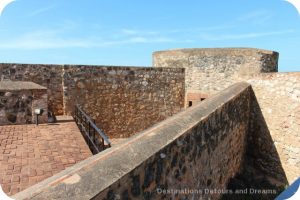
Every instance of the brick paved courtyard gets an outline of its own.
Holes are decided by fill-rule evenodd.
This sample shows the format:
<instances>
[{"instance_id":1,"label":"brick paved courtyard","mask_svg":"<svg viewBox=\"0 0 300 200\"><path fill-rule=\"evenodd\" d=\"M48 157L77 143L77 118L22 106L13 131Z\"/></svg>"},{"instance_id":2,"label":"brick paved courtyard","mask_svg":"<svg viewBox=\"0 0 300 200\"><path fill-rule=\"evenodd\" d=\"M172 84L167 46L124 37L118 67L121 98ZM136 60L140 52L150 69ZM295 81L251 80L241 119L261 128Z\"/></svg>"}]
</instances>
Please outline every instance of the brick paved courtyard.
<instances>
[{"instance_id":1,"label":"brick paved courtyard","mask_svg":"<svg viewBox=\"0 0 300 200\"><path fill-rule=\"evenodd\" d=\"M8 195L12 195L53 175L87 158L92 155L76 125L72 120L72 118L59 118L56 124L29 125L0 126L0 182L3 189Z\"/></svg>"}]
</instances>

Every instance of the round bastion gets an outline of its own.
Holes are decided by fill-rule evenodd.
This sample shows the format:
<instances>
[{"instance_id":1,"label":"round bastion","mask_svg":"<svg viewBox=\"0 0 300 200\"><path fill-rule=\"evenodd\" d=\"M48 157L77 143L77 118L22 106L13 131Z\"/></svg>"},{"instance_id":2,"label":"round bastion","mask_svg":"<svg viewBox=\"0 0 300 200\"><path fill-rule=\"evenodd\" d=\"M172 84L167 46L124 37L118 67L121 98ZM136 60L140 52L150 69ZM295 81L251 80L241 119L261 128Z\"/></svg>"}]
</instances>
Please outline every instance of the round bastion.
<instances>
[{"instance_id":1,"label":"round bastion","mask_svg":"<svg viewBox=\"0 0 300 200\"><path fill-rule=\"evenodd\" d=\"M201 92L205 94L210 94L222 90L236 82L243 81L263 73L274 72L278 72L278 62L279 52L252 48L194 48L190 49L178 49L153 52L153 66L158 67L185 68L185 83L187 92L192 91Z\"/></svg>"}]
</instances>

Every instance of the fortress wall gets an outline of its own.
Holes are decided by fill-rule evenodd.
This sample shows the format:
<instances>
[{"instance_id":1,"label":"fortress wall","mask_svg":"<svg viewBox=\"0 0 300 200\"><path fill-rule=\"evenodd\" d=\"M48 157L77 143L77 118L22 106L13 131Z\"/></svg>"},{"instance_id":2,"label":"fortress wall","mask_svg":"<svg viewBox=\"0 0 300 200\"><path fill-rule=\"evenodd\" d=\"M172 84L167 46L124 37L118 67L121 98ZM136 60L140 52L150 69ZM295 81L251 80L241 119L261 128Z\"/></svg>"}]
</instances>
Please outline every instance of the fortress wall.
<instances>
[{"instance_id":1,"label":"fortress wall","mask_svg":"<svg viewBox=\"0 0 300 200\"><path fill-rule=\"evenodd\" d=\"M0 125L7 125L28 124L36 122L36 116L33 111L38 108L43 110L42 116L39 116L39 123L47 123L48 121L47 106L48 108L47 101L47 89L38 85L33 84L26 82L20 82L17 84L13 84L9 81L0 82Z\"/></svg>"},{"instance_id":2,"label":"fortress wall","mask_svg":"<svg viewBox=\"0 0 300 200\"><path fill-rule=\"evenodd\" d=\"M29 64L12 64L0 63L0 80L24 81L30 81L36 83L45 87L48 89L48 108L53 111L57 115L63 115L63 105L62 82L62 76L61 78L62 70L62 66L58 65L51 65Z\"/></svg>"},{"instance_id":3,"label":"fortress wall","mask_svg":"<svg viewBox=\"0 0 300 200\"><path fill-rule=\"evenodd\" d=\"M186 68L186 88L187 94L192 93L199 93L205 95L213 94L224 89L237 82L245 80L249 78L265 72L278 72L278 58L279 54L276 52L264 50L248 48L215 48L207 49L183 49L153 52L153 66L158 67L163 67Z\"/></svg>"},{"instance_id":4,"label":"fortress wall","mask_svg":"<svg viewBox=\"0 0 300 200\"><path fill-rule=\"evenodd\" d=\"M248 81L254 89L258 104L256 107L255 117L260 111L262 114L262 118L255 119L257 123L251 127L252 132L249 136L249 142L250 144L248 150L249 158L252 158L255 165L265 173L279 180L283 180L285 176L281 173L279 173L281 166L277 166L278 160L276 159L280 159L288 180L290 184L299 176L300 172L300 88L300 73L272 73L268 74L262 74ZM275 155L277 150L279 157ZM272 140L268 139L271 134ZM265 122L267 126L264 125Z\"/></svg>"},{"instance_id":5,"label":"fortress wall","mask_svg":"<svg viewBox=\"0 0 300 200\"><path fill-rule=\"evenodd\" d=\"M153 55L153 62L154 66L182 68L183 66L186 70L186 85L187 101L191 100L195 101L191 97L199 96L203 98L203 94L213 94L227 86L240 81L248 81L253 87L257 100L253 101L254 116L258 116L259 120L253 118L252 131L249 135L249 146L248 150L249 164L262 171L269 176L274 178L282 184L287 180L291 183L300 173L300 150L299 146L300 140L300 120L300 99L299 85L300 73L273 73L277 71L278 53L270 51L255 49L184 49L182 50L155 52Z\"/></svg>"},{"instance_id":6,"label":"fortress wall","mask_svg":"<svg viewBox=\"0 0 300 200\"><path fill-rule=\"evenodd\" d=\"M180 111L184 106L184 69L164 68L125 67L87 66L70 66L65 65L63 71L63 77L64 81L63 86L65 114L69 115L73 112L75 104L82 105L84 110L93 118L95 119L98 126L110 137L128 137L151 126L156 123L165 119Z\"/></svg>"},{"instance_id":7,"label":"fortress wall","mask_svg":"<svg viewBox=\"0 0 300 200\"><path fill-rule=\"evenodd\" d=\"M48 107L57 115L71 115L74 109L75 104L77 103L83 106L84 110L94 118L99 126L110 136L117 137L127 137L171 116L181 110L184 106L184 69L178 69L134 67L118 67L96 66L60 65L19 64L18 64L0 64L0 70L1 80L24 81L31 81L48 88Z\"/></svg>"},{"instance_id":8,"label":"fortress wall","mask_svg":"<svg viewBox=\"0 0 300 200\"><path fill-rule=\"evenodd\" d=\"M226 189L227 181L240 171L245 154L246 138L249 126L251 109L250 105L253 93L250 85L246 83L238 83L202 103L192 107L138 134L119 146L115 146L87 159L60 173L14 196L15 199L92 199L165 199L171 197L175 198L176 194L163 194L161 189L177 190L184 189L195 189L204 194L178 195L184 199L217 199L221 195L215 191L210 194L206 189Z\"/></svg>"}]
</instances>

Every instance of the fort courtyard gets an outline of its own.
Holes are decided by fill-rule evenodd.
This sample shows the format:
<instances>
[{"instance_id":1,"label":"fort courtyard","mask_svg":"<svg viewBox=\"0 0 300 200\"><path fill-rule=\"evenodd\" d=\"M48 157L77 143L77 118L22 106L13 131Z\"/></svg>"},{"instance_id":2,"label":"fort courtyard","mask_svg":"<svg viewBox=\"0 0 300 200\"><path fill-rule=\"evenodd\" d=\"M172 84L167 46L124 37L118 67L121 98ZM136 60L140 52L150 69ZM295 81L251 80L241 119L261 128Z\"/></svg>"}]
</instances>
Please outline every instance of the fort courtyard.
<instances>
[{"instance_id":1,"label":"fort courtyard","mask_svg":"<svg viewBox=\"0 0 300 200\"><path fill-rule=\"evenodd\" d=\"M5 193L16 199L151 199L235 199L245 199L248 194L263 199L274 199L286 187L297 179L300 173L300 72L282 73L278 71L279 53L267 50L248 48L219 48L199 49L181 49L153 52L153 67L70 65L52 65L0 63L0 183Z\"/></svg>"}]
</instances>

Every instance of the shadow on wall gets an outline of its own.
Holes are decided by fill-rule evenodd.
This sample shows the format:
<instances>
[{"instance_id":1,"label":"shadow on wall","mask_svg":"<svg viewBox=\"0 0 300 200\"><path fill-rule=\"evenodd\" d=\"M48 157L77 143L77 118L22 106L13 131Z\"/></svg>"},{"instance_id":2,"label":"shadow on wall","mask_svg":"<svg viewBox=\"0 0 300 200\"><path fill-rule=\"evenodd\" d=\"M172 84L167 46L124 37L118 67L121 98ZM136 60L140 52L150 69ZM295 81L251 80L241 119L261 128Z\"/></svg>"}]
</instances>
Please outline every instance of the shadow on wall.
<instances>
[{"instance_id":1,"label":"shadow on wall","mask_svg":"<svg viewBox=\"0 0 300 200\"><path fill-rule=\"evenodd\" d=\"M229 181L228 185L228 189L241 192L241 194L235 195L224 195L222 199L275 199L285 188L288 184L287 178L273 140L258 102L253 90L251 88L251 115L249 127L247 146L245 158L242 171ZM266 194L256 194L262 192Z\"/></svg>"}]
</instances>

